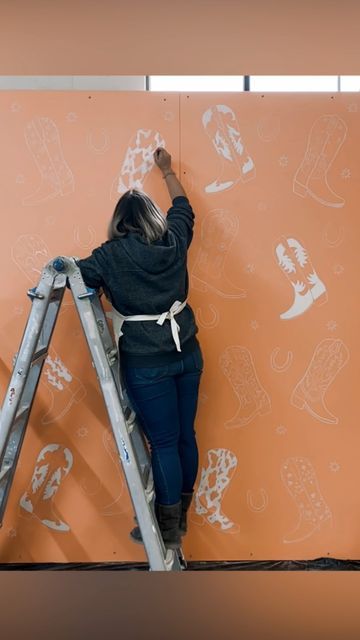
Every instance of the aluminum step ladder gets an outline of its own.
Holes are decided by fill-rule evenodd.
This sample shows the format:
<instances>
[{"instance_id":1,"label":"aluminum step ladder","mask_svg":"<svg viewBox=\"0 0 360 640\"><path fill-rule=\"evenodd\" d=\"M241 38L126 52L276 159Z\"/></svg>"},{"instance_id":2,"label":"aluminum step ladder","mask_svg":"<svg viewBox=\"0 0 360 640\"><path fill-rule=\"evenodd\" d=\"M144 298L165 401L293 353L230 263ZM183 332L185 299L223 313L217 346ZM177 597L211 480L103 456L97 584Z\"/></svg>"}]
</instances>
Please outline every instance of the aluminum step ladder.
<instances>
[{"instance_id":1,"label":"aluminum step ladder","mask_svg":"<svg viewBox=\"0 0 360 640\"><path fill-rule=\"evenodd\" d=\"M180 571L186 569L186 563L181 549L175 550L165 549L154 511L154 495L150 456L147 444L122 384L117 345L109 328L99 291L86 287L74 258L59 256L44 266L38 286L29 290L28 295L31 299L31 309L18 352L15 356L11 378L5 396L0 415L0 527L2 522L40 376L46 358L64 294L68 284L73 296L105 403L122 467L134 509L136 520L140 528L150 571Z\"/></svg>"}]
</instances>

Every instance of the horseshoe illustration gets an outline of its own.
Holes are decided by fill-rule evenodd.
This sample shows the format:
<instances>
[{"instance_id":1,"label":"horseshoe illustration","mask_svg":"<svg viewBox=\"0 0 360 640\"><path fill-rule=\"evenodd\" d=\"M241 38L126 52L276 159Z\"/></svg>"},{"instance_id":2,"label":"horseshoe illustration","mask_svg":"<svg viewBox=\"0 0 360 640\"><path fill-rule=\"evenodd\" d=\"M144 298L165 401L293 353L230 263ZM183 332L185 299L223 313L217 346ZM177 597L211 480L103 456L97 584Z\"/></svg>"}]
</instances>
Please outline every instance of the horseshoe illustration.
<instances>
[{"instance_id":1,"label":"horseshoe illustration","mask_svg":"<svg viewBox=\"0 0 360 640\"><path fill-rule=\"evenodd\" d=\"M279 346L273 350L271 354L271 367L274 371L279 372L284 372L288 370L292 363L293 359L293 353L290 351L287 352L287 358L284 364L280 365L275 362L277 356L280 350Z\"/></svg>"},{"instance_id":2,"label":"horseshoe illustration","mask_svg":"<svg viewBox=\"0 0 360 640\"><path fill-rule=\"evenodd\" d=\"M96 232L92 226L88 226L87 229L89 236L89 241L85 243L80 240L80 229L78 225L74 228L74 243L82 249L87 250L93 246L95 241L96 236Z\"/></svg>"},{"instance_id":3,"label":"horseshoe illustration","mask_svg":"<svg viewBox=\"0 0 360 640\"><path fill-rule=\"evenodd\" d=\"M340 246L344 240L345 232L345 230L343 226L338 228L336 238L333 240L329 238L329 233L330 229L329 229L332 225L334 229L334 225L332 223L329 223L325 229L323 234L323 238L327 245L333 248Z\"/></svg>"},{"instance_id":4,"label":"horseshoe illustration","mask_svg":"<svg viewBox=\"0 0 360 640\"><path fill-rule=\"evenodd\" d=\"M211 329L216 327L219 323L219 313L215 306L209 303L209 307L212 312L213 316L211 320L207 323L203 318L202 309L198 308L196 313L198 322L203 328L207 329Z\"/></svg>"},{"instance_id":5,"label":"horseshoe illustration","mask_svg":"<svg viewBox=\"0 0 360 640\"><path fill-rule=\"evenodd\" d=\"M99 146L94 143L94 134L91 130L87 134L87 145L90 150L97 154L102 154L106 152L109 148L110 144L110 137L108 132L106 129L102 128L100 132L103 142L102 146Z\"/></svg>"},{"instance_id":6,"label":"horseshoe illustration","mask_svg":"<svg viewBox=\"0 0 360 640\"><path fill-rule=\"evenodd\" d=\"M262 500L260 504L254 504L254 493L252 490L248 490L247 493L247 503L250 510L255 512L259 512L263 511L267 508L269 500L268 501L268 496L266 492L262 487L259 492L261 496Z\"/></svg>"}]
</instances>

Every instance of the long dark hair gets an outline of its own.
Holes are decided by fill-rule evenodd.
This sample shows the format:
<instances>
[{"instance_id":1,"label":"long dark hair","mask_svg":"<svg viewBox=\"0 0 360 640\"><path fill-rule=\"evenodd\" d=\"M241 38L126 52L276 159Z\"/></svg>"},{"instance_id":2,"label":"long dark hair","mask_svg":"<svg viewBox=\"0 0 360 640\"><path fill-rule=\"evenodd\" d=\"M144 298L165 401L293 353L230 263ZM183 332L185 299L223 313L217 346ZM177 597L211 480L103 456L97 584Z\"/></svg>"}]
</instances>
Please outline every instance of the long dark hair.
<instances>
[{"instance_id":1,"label":"long dark hair","mask_svg":"<svg viewBox=\"0 0 360 640\"><path fill-rule=\"evenodd\" d=\"M166 218L159 207L154 203L148 195L141 191L136 189L130 189L123 194L118 201L108 228L108 239L111 240L117 237L121 237L125 236L130 232L134 232L140 234L149 244L162 237L167 229L167 223Z\"/></svg>"}]
</instances>

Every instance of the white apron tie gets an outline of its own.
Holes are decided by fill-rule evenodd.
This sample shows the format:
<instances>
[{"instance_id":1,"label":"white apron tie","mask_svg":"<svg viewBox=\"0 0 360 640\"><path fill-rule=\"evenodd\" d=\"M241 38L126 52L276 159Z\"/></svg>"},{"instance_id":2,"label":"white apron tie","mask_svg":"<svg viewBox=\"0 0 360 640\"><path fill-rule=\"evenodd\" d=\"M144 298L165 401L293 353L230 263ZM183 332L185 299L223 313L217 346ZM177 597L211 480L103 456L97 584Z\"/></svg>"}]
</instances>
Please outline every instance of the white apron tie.
<instances>
[{"instance_id":1,"label":"white apron tie","mask_svg":"<svg viewBox=\"0 0 360 640\"><path fill-rule=\"evenodd\" d=\"M157 315L142 315L124 316L117 311L113 306L111 311L105 314L112 319L114 332L117 343L123 334L122 330L122 326L125 321L143 321L156 320L158 325L163 326L166 319L170 320L172 335L178 352L181 351L179 336L180 328L174 316L182 311L187 304L187 300L181 303L180 301L176 300L171 307L170 310Z\"/></svg>"}]
</instances>

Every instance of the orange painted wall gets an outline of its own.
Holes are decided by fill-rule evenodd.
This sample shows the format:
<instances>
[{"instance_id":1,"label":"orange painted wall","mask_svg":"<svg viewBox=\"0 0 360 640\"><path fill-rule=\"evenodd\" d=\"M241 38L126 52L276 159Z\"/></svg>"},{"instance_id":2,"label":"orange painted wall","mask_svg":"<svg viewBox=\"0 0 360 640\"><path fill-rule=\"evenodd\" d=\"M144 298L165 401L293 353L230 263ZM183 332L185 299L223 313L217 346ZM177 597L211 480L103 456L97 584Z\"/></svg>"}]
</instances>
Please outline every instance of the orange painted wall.
<instances>
[{"instance_id":1,"label":"orange painted wall","mask_svg":"<svg viewBox=\"0 0 360 640\"><path fill-rule=\"evenodd\" d=\"M359 357L357 279L359 269L357 204L358 200L359 97L355 94L169 94L57 92L8 92L0 94L2 226L0 265L2 276L0 336L0 389L3 396L30 306L25 290L36 284L41 266L57 254L85 256L105 238L107 224L120 190L130 186L129 180L139 178L132 170L143 160L147 170L140 185L166 210L170 203L159 171L151 163L151 152L159 142L169 148L197 216L195 234L189 255L190 301L196 313L205 360L197 424L200 458L197 492L184 549L188 558L199 560L302 559L324 556L359 558L358 530L360 522L356 490L359 480L357 457L359 446L355 381L359 379ZM33 410L0 537L1 562L87 562L144 560L144 551L127 539L133 516L94 372L71 298L68 291Z\"/></svg>"}]
</instances>

